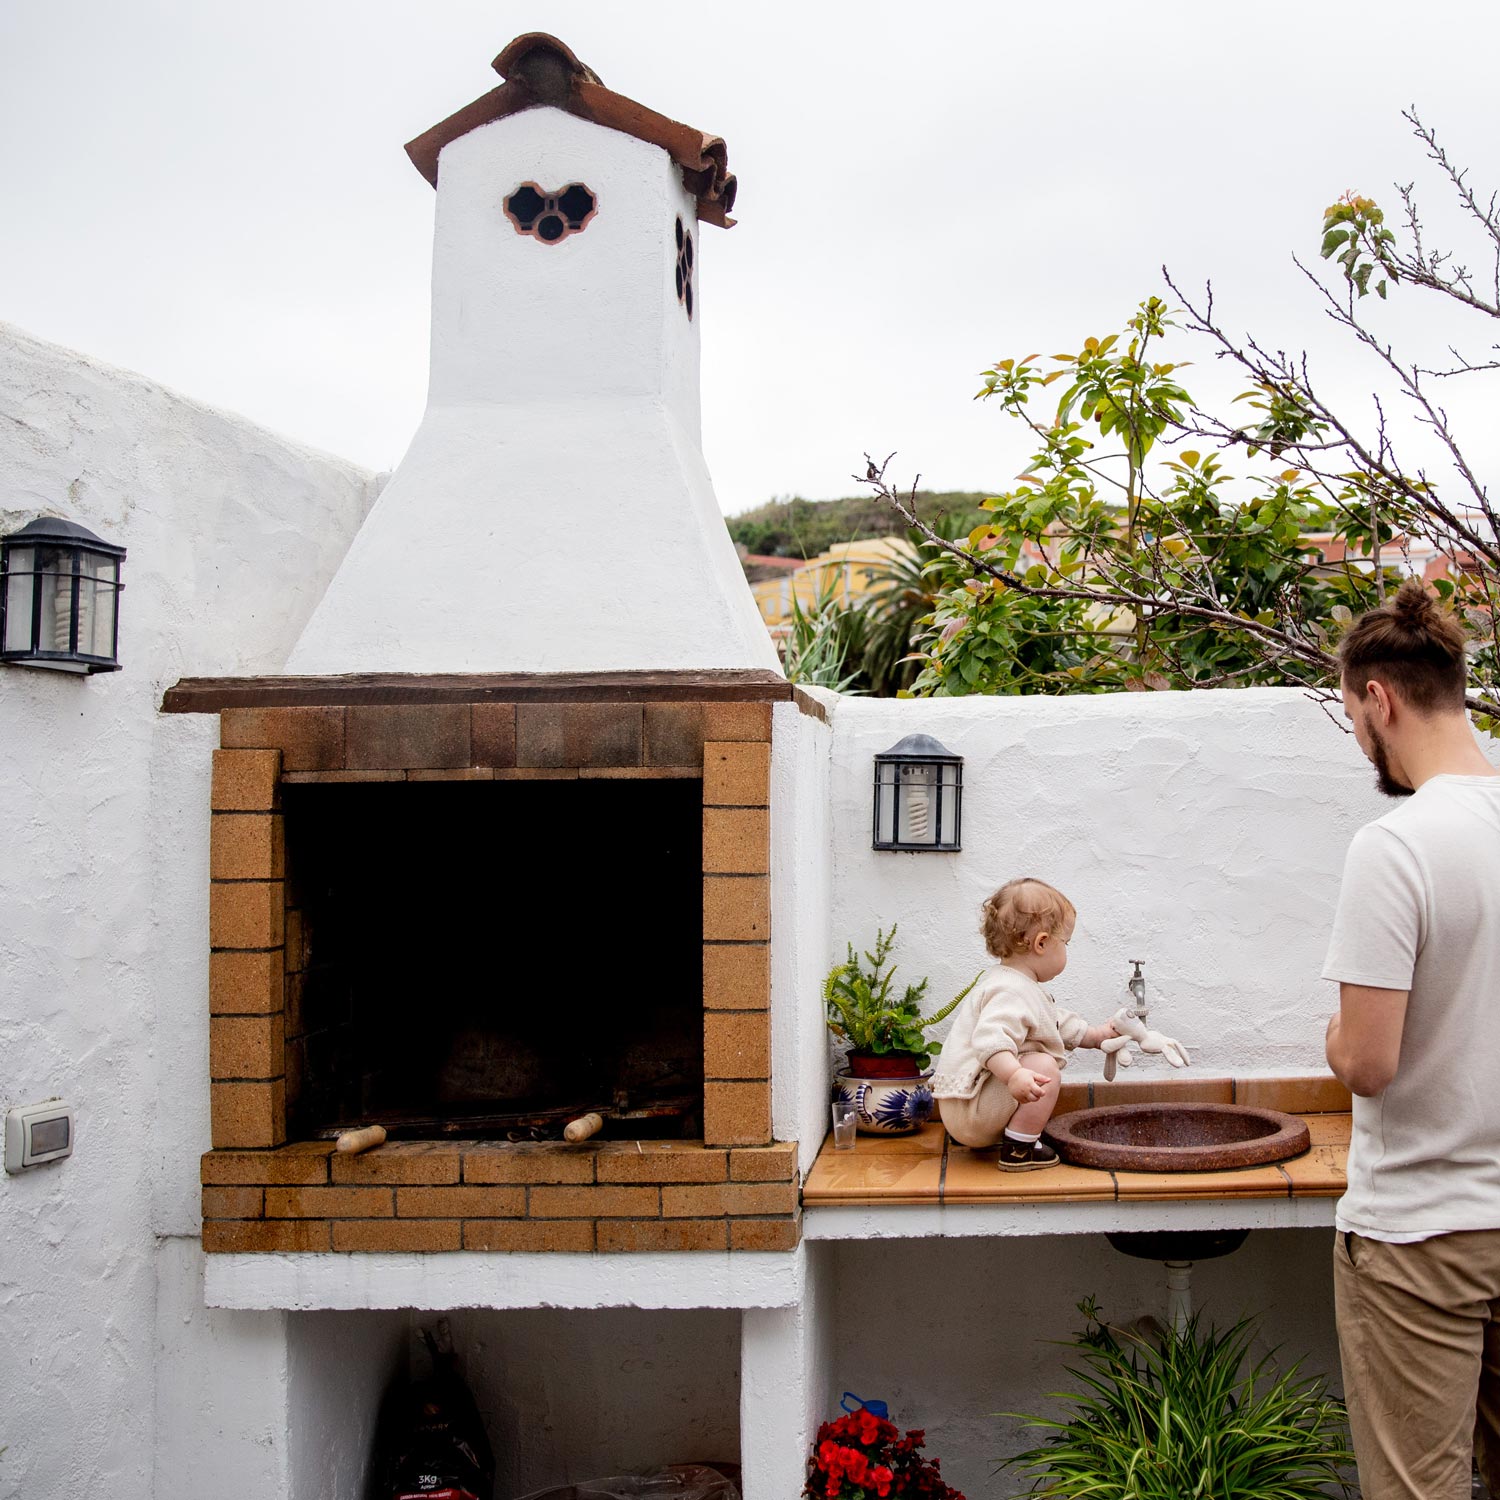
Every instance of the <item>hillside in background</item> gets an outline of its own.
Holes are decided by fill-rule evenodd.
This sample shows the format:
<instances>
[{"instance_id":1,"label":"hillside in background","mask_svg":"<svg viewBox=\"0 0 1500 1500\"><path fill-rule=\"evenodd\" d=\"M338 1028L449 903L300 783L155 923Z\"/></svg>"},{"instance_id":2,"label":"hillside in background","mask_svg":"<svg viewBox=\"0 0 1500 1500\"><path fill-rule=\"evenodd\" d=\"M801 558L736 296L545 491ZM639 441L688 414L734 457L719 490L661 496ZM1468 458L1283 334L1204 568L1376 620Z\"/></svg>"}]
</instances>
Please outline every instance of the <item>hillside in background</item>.
<instances>
[{"instance_id":1,"label":"hillside in background","mask_svg":"<svg viewBox=\"0 0 1500 1500\"><path fill-rule=\"evenodd\" d=\"M860 495L817 502L798 497L770 502L726 520L732 539L755 555L811 558L827 550L831 544L872 537L905 533L905 524L896 512L873 496ZM917 512L925 521L950 512L965 514L976 511L988 492L917 492Z\"/></svg>"}]
</instances>

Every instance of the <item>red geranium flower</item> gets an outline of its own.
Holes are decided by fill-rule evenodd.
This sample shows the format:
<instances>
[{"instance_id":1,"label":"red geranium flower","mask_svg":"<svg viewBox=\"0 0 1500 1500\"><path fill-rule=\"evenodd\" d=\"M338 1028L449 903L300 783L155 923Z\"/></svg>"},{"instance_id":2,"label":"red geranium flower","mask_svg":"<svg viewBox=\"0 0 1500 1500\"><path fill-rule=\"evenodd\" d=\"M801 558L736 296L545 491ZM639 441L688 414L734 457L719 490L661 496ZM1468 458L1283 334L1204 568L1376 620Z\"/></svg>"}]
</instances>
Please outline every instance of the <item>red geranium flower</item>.
<instances>
[{"instance_id":1,"label":"red geranium flower","mask_svg":"<svg viewBox=\"0 0 1500 1500\"><path fill-rule=\"evenodd\" d=\"M925 1430L912 1428L903 1437L896 1425L862 1408L820 1426L809 1464L804 1494L812 1500L867 1500L871 1493L880 1500L965 1500L941 1479L938 1461L921 1456L918 1451L925 1445Z\"/></svg>"}]
</instances>

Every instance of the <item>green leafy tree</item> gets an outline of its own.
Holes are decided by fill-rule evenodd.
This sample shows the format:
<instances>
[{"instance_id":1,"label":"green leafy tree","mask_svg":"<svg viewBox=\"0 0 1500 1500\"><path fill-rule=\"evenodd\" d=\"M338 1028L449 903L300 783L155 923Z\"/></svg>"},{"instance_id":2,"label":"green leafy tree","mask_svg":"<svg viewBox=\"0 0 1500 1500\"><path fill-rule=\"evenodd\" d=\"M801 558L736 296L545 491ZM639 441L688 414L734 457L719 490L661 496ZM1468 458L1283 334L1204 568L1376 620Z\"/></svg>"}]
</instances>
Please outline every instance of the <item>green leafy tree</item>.
<instances>
[{"instance_id":1,"label":"green leafy tree","mask_svg":"<svg viewBox=\"0 0 1500 1500\"><path fill-rule=\"evenodd\" d=\"M1456 302L1480 319L1500 319L1500 279L1492 293L1446 252L1428 247L1410 187L1400 189L1407 226L1398 236L1373 200L1350 193L1326 210L1321 250L1338 272L1333 287L1312 277L1333 320L1378 360L1445 454L1447 471L1439 477L1402 463L1378 399L1366 424L1335 410L1312 381L1306 359L1231 338L1215 320L1211 293L1197 305L1167 278L1186 313L1186 331L1206 339L1247 377L1246 421L1202 410L1182 383L1182 362L1162 357L1174 318L1160 298L1147 298L1119 334L1086 340L1077 352L1002 360L985 373L979 395L1031 432L1036 453L1013 489L984 501L989 518L962 540L947 541L919 518L906 494L868 456L864 480L931 545L945 549L958 570L931 613L912 690L919 694L1059 692L1249 684L1301 684L1327 694L1336 682L1335 636L1353 614L1381 601L1401 571L1360 560L1423 542L1450 562L1436 589L1474 634L1469 704L1480 726L1495 731L1500 713L1500 524L1477 466L1467 458L1432 387L1443 380L1494 377L1493 345L1434 370L1402 357L1364 319L1364 298L1403 285ZM1500 209L1476 196L1414 113L1412 126L1500 265ZM1061 381L1061 399L1039 414L1042 394ZM1327 556L1309 539L1316 532L1335 538Z\"/></svg>"},{"instance_id":2,"label":"green leafy tree","mask_svg":"<svg viewBox=\"0 0 1500 1500\"><path fill-rule=\"evenodd\" d=\"M850 695L895 696L910 686L920 664L914 647L942 593L958 573L952 555L928 543L919 533L908 532L905 543L886 558L851 562L848 567L864 575L871 586L848 603L841 602L837 576L830 570L821 577L816 597L805 605L793 590L790 623L781 649L785 668L791 681L828 687ZM967 535L980 513L935 513L930 523L940 536L951 540Z\"/></svg>"},{"instance_id":3,"label":"green leafy tree","mask_svg":"<svg viewBox=\"0 0 1500 1500\"><path fill-rule=\"evenodd\" d=\"M1298 471L1285 468L1255 478L1249 494L1218 451L1166 447L1194 409L1175 362L1155 357L1173 323L1163 302L1146 300L1120 334L1087 339L1077 353L1003 360L986 372L980 395L1026 426L1039 445L1015 488L983 503L989 516L949 553L967 565L937 601L915 693L952 694L1214 685L1232 681L1319 681L1325 674L1333 610L1358 604L1370 579L1350 563L1329 566L1305 538L1309 530L1331 528L1334 513ZM1039 416L1033 408L1050 386L1066 380L1055 408Z\"/></svg>"}]
</instances>

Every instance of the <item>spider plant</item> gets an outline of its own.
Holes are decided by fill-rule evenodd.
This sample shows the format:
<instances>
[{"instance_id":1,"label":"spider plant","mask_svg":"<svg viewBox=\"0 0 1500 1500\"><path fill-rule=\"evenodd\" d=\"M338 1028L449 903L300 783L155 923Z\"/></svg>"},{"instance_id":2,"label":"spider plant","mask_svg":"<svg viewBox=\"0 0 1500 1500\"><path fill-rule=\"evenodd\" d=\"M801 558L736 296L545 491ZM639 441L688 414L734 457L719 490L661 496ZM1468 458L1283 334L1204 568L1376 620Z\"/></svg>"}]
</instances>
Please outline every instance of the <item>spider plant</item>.
<instances>
[{"instance_id":1,"label":"spider plant","mask_svg":"<svg viewBox=\"0 0 1500 1500\"><path fill-rule=\"evenodd\" d=\"M1068 1368L1084 1391L1059 1395L1074 1407L1064 1419L1024 1416L1025 1425L1049 1433L1043 1444L1003 1461L1001 1467L1017 1467L1031 1483L1028 1494L1062 1500L1096 1497L1114 1500L1311 1500L1353 1492L1346 1477L1353 1465L1342 1404L1327 1394L1324 1379L1299 1378L1296 1365L1279 1371L1271 1355L1248 1363L1254 1320L1243 1317L1222 1333L1194 1316L1182 1331L1164 1331L1159 1344L1103 1324L1092 1299L1078 1305L1089 1325L1073 1344L1083 1363Z\"/></svg>"}]
</instances>

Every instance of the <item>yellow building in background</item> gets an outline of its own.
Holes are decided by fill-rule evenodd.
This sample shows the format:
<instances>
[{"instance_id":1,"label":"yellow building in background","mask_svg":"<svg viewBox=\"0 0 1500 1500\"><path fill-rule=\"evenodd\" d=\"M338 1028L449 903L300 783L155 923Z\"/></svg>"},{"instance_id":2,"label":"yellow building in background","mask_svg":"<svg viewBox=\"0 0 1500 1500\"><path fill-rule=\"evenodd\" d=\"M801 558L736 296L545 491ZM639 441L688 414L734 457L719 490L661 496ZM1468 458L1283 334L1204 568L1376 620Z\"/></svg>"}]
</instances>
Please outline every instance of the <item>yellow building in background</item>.
<instances>
[{"instance_id":1,"label":"yellow building in background","mask_svg":"<svg viewBox=\"0 0 1500 1500\"><path fill-rule=\"evenodd\" d=\"M746 558L747 564L789 564L779 576L763 578L750 584L762 617L774 635L783 632L791 623L793 598L803 610L812 609L826 596L839 608L850 606L881 585L880 572L890 564L913 555L913 548L903 537L876 537L836 544L818 556L800 563L787 559Z\"/></svg>"}]
</instances>

